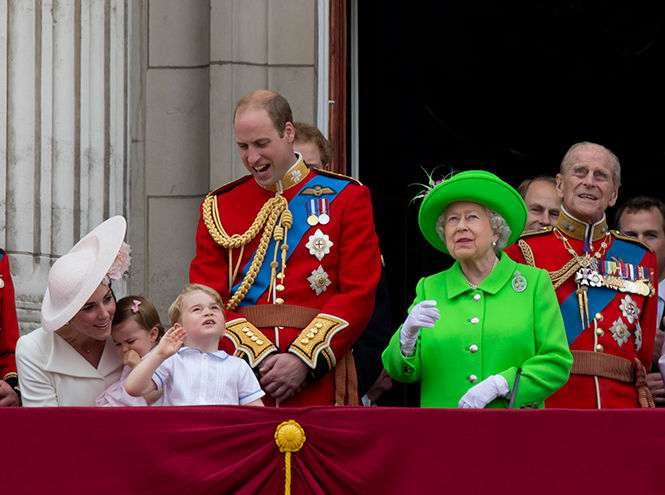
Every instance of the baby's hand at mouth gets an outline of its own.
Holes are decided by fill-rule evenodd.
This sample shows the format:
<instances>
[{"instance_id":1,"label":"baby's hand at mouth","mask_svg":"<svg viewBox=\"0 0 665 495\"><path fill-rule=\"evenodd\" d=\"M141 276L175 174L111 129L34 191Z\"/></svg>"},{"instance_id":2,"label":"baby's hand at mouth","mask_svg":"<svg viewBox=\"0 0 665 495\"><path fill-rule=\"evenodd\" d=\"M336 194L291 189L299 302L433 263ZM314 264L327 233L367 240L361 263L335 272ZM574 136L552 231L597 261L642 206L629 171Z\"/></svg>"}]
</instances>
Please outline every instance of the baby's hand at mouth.
<instances>
[{"instance_id":1,"label":"baby's hand at mouth","mask_svg":"<svg viewBox=\"0 0 665 495\"><path fill-rule=\"evenodd\" d=\"M123 355L123 364L129 366L133 369L141 362L141 359L137 352L131 349L130 349Z\"/></svg>"}]
</instances>

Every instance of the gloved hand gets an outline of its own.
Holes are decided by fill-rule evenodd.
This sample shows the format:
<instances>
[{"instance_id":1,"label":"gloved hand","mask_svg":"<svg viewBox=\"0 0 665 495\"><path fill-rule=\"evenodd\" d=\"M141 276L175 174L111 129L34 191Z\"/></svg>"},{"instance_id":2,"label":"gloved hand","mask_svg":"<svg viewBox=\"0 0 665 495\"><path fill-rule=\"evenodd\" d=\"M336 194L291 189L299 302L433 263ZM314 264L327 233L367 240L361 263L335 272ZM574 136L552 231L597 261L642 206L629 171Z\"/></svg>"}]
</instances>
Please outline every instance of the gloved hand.
<instances>
[{"instance_id":1,"label":"gloved hand","mask_svg":"<svg viewBox=\"0 0 665 495\"><path fill-rule=\"evenodd\" d=\"M408 357L414 355L415 346L419 332L421 328L432 328L440 317L438 309L436 306L437 302L432 300L426 300L419 303L412 308L401 329L400 334L400 347L403 354Z\"/></svg>"},{"instance_id":2,"label":"gloved hand","mask_svg":"<svg viewBox=\"0 0 665 495\"><path fill-rule=\"evenodd\" d=\"M458 404L458 408L473 409L483 409L491 402L498 397L505 397L510 391L509 385L505 378L501 375L497 374L489 377L472 387L463 395Z\"/></svg>"}]
</instances>

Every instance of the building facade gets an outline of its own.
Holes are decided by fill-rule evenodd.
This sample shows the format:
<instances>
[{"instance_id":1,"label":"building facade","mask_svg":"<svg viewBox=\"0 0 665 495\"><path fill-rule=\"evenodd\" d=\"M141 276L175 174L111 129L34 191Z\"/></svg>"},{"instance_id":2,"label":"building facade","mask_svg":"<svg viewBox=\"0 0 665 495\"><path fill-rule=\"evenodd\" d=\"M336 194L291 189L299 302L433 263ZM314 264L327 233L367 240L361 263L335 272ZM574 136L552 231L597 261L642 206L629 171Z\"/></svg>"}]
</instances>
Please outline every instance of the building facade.
<instances>
[{"instance_id":1,"label":"building facade","mask_svg":"<svg viewBox=\"0 0 665 495\"><path fill-rule=\"evenodd\" d=\"M117 295L143 294L154 301L164 318L168 307L188 279L188 266L195 253L195 231L201 202L207 192L246 173L237 153L231 121L235 102L249 91L265 88L280 92L291 102L295 119L315 123L327 122L327 73L322 77L322 44L328 19L328 0L188 0L68 0L1 0L0 7L0 79L6 86L0 93L0 114L6 131L0 137L0 244L10 255L22 334L39 326L39 312L50 266L87 232L108 217L121 213L129 220L127 238L133 249L129 276L115 287Z\"/></svg>"}]
</instances>

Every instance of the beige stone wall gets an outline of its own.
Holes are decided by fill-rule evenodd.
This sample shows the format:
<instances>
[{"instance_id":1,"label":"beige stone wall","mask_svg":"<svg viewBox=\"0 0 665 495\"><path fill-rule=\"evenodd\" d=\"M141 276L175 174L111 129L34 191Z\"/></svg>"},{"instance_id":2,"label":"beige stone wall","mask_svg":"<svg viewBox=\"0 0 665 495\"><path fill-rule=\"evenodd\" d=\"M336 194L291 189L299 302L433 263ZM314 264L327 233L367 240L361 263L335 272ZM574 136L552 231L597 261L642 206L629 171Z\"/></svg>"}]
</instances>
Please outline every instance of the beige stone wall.
<instances>
[{"instance_id":1,"label":"beige stone wall","mask_svg":"<svg viewBox=\"0 0 665 495\"><path fill-rule=\"evenodd\" d=\"M0 158L0 246L9 252L22 334L38 326L41 303L51 263L71 248L76 241L103 220L118 213L127 216L133 261L129 277L113 285L119 298L132 292L152 298L164 319L168 307L188 278L188 267L194 255L198 208L207 191L246 174L237 154L232 127L232 113L236 101L250 91L261 88L274 89L289 98L297 119L316 123L317 87L317 5L327 5L325 0L98 0L66 1L0 0L0 78L5 84L0 92Z\"/></svg>"},{"instance_id":2,"label":"beige stone wall","mask_svg":"<svg viewBox=\"0 0 665 495\"><path fill-rule=\"evenodd\" d=\"M207 192L247 173L237 154L233 132L232 117L235 102L250 91L266 88L282 93L292 103L295 119L316 122L317 80L316 2L311 0L149 0L132 4L130 131L132 142L130 149L130 230L134 257L130 285L131 292L145 294L155 303L164 319L168 307L188 279L188 266L195 253L195 234L199 216L198 207Z\"/></svg>"}]
</instances>

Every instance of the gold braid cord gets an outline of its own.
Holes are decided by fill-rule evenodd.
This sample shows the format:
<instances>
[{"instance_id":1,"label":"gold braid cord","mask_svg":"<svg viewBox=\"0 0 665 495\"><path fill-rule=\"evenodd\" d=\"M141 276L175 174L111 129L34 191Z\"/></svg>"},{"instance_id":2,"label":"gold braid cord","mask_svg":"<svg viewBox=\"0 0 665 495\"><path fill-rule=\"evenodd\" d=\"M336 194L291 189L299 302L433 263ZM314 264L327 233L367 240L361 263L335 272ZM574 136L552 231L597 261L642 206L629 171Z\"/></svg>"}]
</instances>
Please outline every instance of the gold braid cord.
<instances>
[{"instance_id":1,"label":"gold braid cord","mask_svg":"<svg viewBox=\"0 0 665 495\"><path fill-rule=\"evenodd\" d=\"M288 202L283 196L277 195L266 202L261 209L250 228L243 234L237 234L229 235L223 228L219 214L216 195L208 195L203 203L202 212L204 222L213 240L219 245L227 249L229 253L229 271L233 269L231 265L231 252L233 248L243 248L256 237L263 227L263 233L258 247L249 269L239 288L230 298L226 306L228 310L233 311L244 298L254 281L261 267L272 235L278 220L283 211L288 209ZM233 281L229 282L229 292Z\"/></svg>"},{"instance_id":2,"label":"gold braid cord","mask_svg":"<svg viewBox=\"0 0 665 495\"><path fill-rule=\"evenodd\" d=\"M578 262L574 257L560 269L554 272L548 272L555 290L559 287L578 270ZM525 259L527 265L534 267L536 266L533 253L529 245L523 239L518 240L518 245Z\"/></svg>"}]
</instances>

